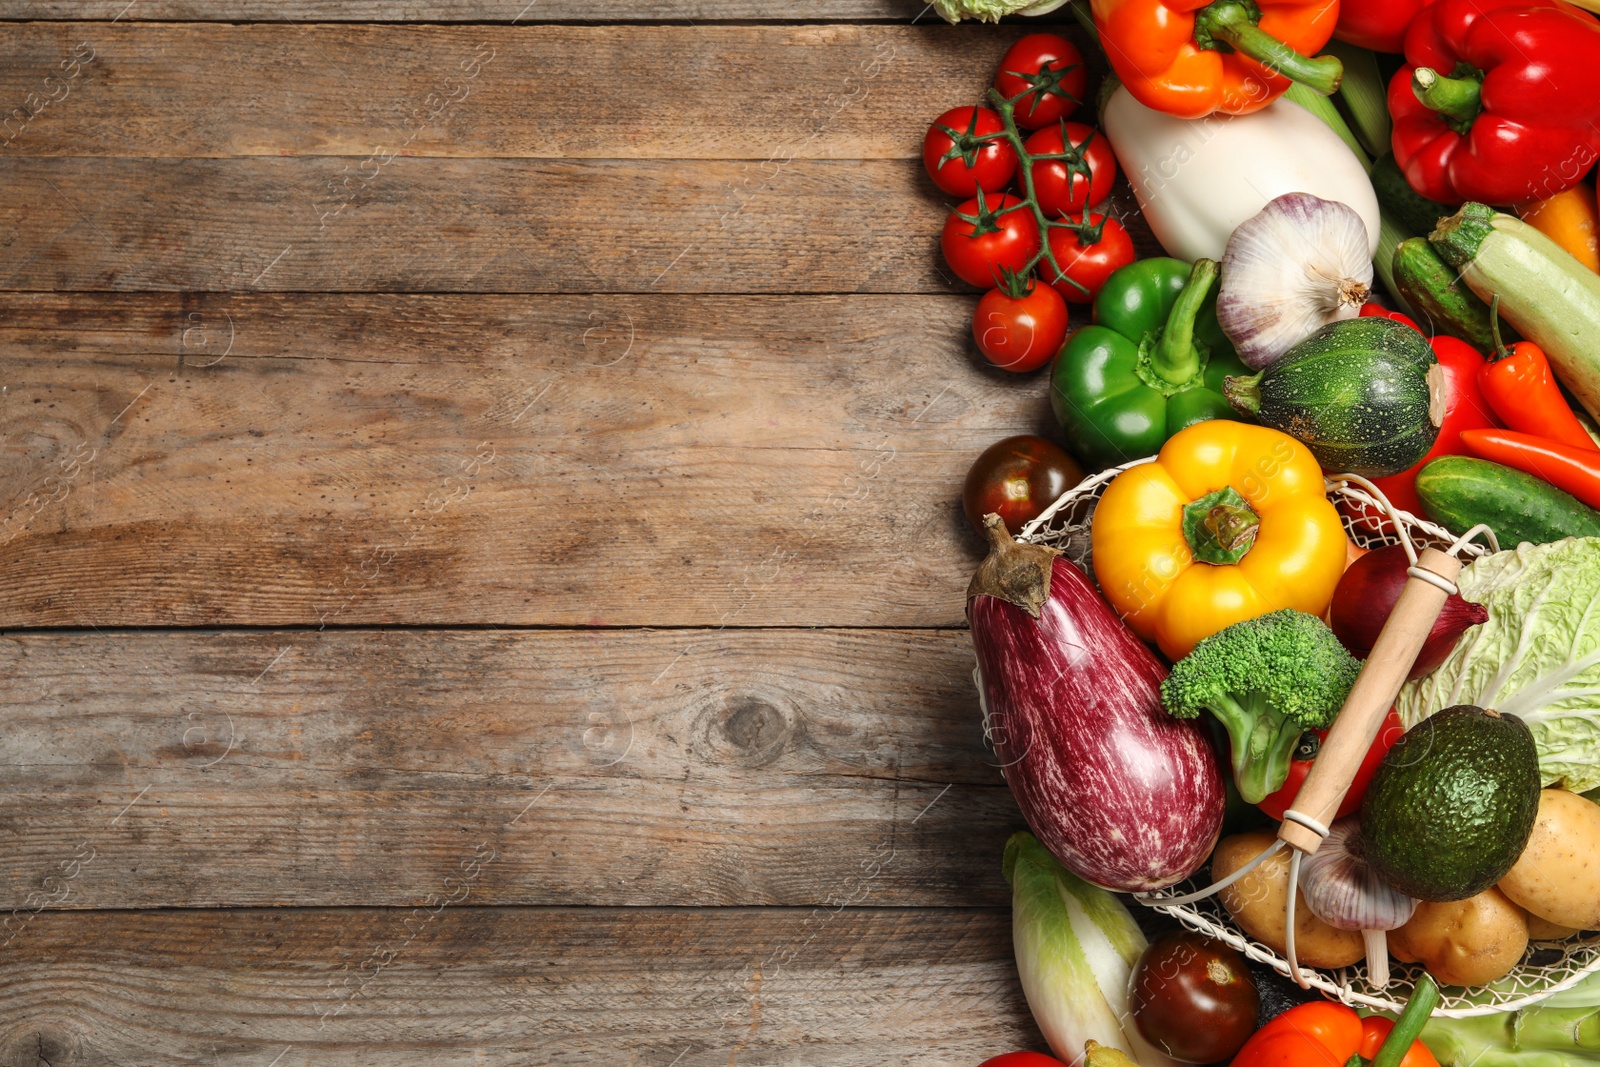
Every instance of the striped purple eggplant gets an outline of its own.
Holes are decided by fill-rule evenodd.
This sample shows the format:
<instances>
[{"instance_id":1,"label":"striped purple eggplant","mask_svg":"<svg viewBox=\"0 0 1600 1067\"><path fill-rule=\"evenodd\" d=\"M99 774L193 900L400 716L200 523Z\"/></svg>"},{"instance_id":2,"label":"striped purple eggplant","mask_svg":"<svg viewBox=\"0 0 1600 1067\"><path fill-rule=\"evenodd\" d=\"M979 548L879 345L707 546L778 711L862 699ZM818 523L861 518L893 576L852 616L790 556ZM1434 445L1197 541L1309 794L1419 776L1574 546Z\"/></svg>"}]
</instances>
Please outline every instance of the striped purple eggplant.
<instances>
[{"instance_id":1,"label":"striped purple eggplant","mask_svg":"<svg viewBox=\"0 0 1600 1067\"><path fill-rule=\"evenodd\" d=\"M997 515L988 515L985 524L992 548L967 589L967 612L979 665L987 729L1006 779L1031 830L1068 870L1099 886L1123 892L1150 891L1181 881L1205 862L1220 832L1225 802L1220 766L1197 721L1175 719L1163 711L1158 688L1168 669L1113 612L1082 572L1052 549L1014 542Z\"/></svg>"}]
</instances>

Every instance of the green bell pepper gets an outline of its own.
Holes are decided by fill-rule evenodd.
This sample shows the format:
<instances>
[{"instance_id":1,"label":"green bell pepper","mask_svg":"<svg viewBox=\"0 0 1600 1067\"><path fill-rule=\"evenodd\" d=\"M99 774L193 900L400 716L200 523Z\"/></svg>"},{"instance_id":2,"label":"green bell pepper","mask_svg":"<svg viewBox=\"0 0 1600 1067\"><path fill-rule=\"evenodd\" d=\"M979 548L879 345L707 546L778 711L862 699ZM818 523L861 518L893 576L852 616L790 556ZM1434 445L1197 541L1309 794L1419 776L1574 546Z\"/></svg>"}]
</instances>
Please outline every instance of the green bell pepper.
<instances>
[{"instance_id":1,"label":"green bell pepper","mask_svg":"<svg viewBox=\"0 0 1600 1067\"><path fill-rule=\"evenodd\" d=\"M1096 469L1155 454L1167 438L1191 424L1213 418L1240 419L1221 391L1224 376L1250 374L1217 323L1213 290L1219 267L1214 260L1201 259L1190 265L1172 258L1150 258L1127 265L1112 273L1093 302L1094 323L1073 333L1056 357L1051 372L1051 404L1075 456Z\"/></svg>"}]
</instances>

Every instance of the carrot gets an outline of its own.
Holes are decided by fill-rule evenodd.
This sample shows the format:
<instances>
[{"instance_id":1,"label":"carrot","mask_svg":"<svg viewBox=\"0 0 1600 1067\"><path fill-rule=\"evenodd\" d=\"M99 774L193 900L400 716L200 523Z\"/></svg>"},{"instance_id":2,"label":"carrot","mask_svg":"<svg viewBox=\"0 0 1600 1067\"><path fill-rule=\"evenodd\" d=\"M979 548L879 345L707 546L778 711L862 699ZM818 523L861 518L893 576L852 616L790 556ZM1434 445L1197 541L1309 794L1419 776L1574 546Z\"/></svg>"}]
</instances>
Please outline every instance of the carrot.
<instances>
[{"instance_id":1,"label":"carrot","mask_svg":"<svg viewBox=\"0 0 1600 1067\"><path fill-rule=\"evenodd\" d=\"M1517 210L1522 219L1550 238L1590 270L1600 273L1600 206L1596 199L1596 190L1585 183L1580 183L1546 199L1521 206Z\"/></svg>"}]
</instances>

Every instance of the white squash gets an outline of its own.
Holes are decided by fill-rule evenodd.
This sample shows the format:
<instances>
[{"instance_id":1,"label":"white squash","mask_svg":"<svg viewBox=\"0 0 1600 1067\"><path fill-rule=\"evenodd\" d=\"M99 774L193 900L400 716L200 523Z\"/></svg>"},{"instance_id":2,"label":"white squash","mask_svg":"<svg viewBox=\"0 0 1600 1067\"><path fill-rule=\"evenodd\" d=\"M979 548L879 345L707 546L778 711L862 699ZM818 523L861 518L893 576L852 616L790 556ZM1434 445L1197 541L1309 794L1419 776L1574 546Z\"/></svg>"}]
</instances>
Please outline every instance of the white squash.
<instances>
[{"instance_id":1,"label":"white squash","mask_svg":"<svg viewBox=\"0 0 1600 1067\"><path fill-rule=\"evenodd\" d=\"M1199 258L1222 259L1231 232L1281 194L1298 192L1345 203L1359 214L1368 232L1369 253L1377 250L1380 222L1378 201L1364 169L1339 136L1309 111L1282 97L1257 113L1235 116L1217 114L1196 120L1181 119L1144 107L1123 87L1118 87L1103 107L1102 124L1151 230L1169 254L1189 262Z\"/></svg>"}]
</instances>

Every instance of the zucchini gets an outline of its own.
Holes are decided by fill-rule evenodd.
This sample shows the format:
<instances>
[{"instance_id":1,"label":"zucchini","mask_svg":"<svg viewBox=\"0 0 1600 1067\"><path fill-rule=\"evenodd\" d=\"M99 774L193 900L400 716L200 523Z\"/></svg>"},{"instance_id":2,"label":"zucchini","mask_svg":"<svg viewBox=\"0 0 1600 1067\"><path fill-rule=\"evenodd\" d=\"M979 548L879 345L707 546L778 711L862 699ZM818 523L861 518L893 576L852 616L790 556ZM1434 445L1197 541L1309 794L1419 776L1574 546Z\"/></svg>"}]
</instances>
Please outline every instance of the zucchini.
<instances>
[{"instance_id":1,"label":"zucchini","mask_svg":"<svg viewBox=\"0 0 1600 1067\"><path fill-rule=\"evenodd\" d=\"M1590 271L1548 237L1521 220L1478 203L1468 203L1438 226L1429 238L1444 260L1459 270L1465 283L1484 301L1499 295L1501 313L1526 339L1542 347L1558 377L1591 415L1600 420L1600 276Z\"/></svg>"},{"instance_id":2,"label":"zucchini","mask_svg":"<svg viewBox=\"0 0 1600 1067\"><path fill-rule=\"evenodd\" d=\"M1495 346L1489 307L1460 280L1456 271L1447 264L1426 238L1416 237L1400 242L1395 251L1392 267L1396 285L1404 298L1435 330L1461 338L1481 350L1492 350Z\"/></svg>"},{"instance_id":3,"label":"zucchini","mask_svg":"<svg viewBox=\"0 0 1600 1067\"><path fill-rule=\"evenodd\" d=\"M1600 513L1569 494L1529 474L1485 460L1463 456L1444 456L1425 465L1415 478L1415 488L1428 518L1459 535L1481 522L1493 529L1502 548L1512 548L1521 542L1546 543L1573 536L1600 537Z\"/></svg>"},{"instance_id":4,"label":"zucchini","mask_svg":"<svg viewBox=\"0 0 1600 1067\"><path fill-rule=\"evenodd\" d=\"M1454 207L1421 196L1409 184L1391 154L1384 154L1373 163L1369 176L1382 211L1393 218L1401 228L1413 234L1428 234L1444 218L1453 213Z\"/></svg>"},{"instance_id":5,"label":"zucchini","mask_svg":"<svg viewBox=\"0 0 1600 1067\"><path fill-rule=\"evenodd\" d=\"M1386 317L1364 317L1329 323L1254 376L1227 376L1222 391L1237 410L1303 441L1326 470L1379 477L1403 471L1421 460L1435 442L1444 410L1444 379L1432 349L1417 331Z\"/></svg>"}]
</instances>

